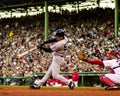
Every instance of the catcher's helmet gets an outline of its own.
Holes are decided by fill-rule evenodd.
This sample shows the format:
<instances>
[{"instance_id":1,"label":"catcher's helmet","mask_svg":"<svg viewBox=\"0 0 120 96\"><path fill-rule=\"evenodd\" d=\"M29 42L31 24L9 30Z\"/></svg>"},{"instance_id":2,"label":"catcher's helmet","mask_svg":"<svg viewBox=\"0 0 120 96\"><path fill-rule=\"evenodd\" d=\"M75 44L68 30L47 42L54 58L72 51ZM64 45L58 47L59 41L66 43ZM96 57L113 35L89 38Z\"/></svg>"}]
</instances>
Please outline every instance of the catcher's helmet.
<instances>
[{"instance_id":1,"label":"catcher's helmet","mask_svg":"<svg viewBox=\"0 0 120 96\"><path fill-rule=\"evenodd\" d=\"M59 29L57 31L56 29L54 36L57 37L55 36L64 37L64 30L63 29Z\"/></svg>"}]
</instances>

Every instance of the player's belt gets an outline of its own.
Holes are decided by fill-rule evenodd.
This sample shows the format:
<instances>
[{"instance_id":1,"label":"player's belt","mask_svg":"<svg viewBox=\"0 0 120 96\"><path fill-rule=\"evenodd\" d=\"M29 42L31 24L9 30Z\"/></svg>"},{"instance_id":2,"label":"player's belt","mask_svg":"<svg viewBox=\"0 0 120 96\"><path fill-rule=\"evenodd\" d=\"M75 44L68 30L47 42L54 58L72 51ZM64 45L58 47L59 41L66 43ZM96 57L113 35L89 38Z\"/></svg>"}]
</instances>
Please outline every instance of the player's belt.
<instances>
[{"instance_id":1,"label":"player's belt","mask_svg":"<svg viewBox=\"0 0 120 96\"><path fill-rule=\"evenodd\" d=\"M61 56L59 57L63 57L65 56ZM59 55L58 54L58 56L59 56Z\"/></svg>"},{"instance_id":2,"label":"player's belt","mask_svg":"<svg viewBox=\"0 0 120 96\"><path fill-rule=\"evenodd\" d=\"M59 55L54 55L57 56L63 57L65 56Z\"/></svg>"},{"instance_id":3,"label":"player's belt","mask_svg":"<svg viewBox=\"0 0 120 96\"><path fill-rule=\"evenodd\" d=\"M119 68L120 66L115 66L117 67L113 67L113 69Z\"/></svg>"}]
</instances>

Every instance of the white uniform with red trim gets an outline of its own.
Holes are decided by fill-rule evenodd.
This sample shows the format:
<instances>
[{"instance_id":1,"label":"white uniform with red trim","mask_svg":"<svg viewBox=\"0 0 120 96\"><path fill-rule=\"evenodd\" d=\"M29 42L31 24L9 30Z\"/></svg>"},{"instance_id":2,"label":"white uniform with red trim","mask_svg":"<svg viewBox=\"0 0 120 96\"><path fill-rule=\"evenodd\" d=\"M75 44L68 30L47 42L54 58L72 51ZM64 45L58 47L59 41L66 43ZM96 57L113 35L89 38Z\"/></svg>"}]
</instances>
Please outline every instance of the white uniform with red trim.
<instances>
[{"instance_id":1,"label":"white uniform with red trim","mask_svg":"<svg viewBox=\"0 0 120 96\"><path fill-rule=\"evenodd\" d=\"M66 78L59 74L60 73L60 69L61 65L65 63L64 56L65 58L65 50L66 52L65 47L68 41L67 37L63 38L65 39L59 41L55 43L51 46L50 47L50 48L53 52L53 58L52 63L49 68L48 71L47 71L45 76L38 82L35 81L35 84L41 85L45 83L43 82L45 82L49 79L52 74L53 78L57 78L56 79L61 81L62 82L67 83L65 84L69 84L69 80L66 79Z\"/></svg>"},{"instance_id":2,"label":"white uniform with red trim","mask_svg":"<svg viewBox=\"0 0 120 96\"><path fill-rule=\"evenodd\" d=\"M120 84L120 60L114 59L110 60L105 60L103 61L104 65L104 66L109 67L115 72L112 74L113 73L105 74L106 78L107 77L116 84Z\"/></svg>"}]
</instances>

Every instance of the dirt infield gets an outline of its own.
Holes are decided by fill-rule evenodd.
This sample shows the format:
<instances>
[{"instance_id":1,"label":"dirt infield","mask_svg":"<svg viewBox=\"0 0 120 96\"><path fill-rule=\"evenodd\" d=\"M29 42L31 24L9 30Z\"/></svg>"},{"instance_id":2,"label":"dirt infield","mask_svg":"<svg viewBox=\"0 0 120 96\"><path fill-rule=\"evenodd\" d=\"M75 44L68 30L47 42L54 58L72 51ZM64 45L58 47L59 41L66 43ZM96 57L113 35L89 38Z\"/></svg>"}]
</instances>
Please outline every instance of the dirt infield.
<instances>
[{"instance_id":1,"label":"dirt infield","mask_svg":"<svg viewBox=\"0 0 120 96\"><path fill-rule=\"evenodd\" d=\"M52 88L54 87L50 88L42 88L39 90L33 90L27 87L8 87L0 86L0 96L119 96L120 94L120 90L117 90L107 91L102 88L87 88L89 87L83 88L75 88L74 90L70 90L67 88Z\"/></svg>"}]
</instances>

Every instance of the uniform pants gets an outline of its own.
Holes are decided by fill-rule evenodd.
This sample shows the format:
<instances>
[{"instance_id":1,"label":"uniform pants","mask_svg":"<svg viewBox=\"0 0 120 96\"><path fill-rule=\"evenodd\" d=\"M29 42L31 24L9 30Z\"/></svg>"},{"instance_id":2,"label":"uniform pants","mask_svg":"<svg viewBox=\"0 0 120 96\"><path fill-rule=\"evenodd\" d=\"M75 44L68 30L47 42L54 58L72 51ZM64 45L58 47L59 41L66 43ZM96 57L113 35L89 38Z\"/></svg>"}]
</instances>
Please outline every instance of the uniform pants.
<instances>
[{"instance_id":1,"label":"uniform pants","mask_svg":"<svg viewBox=\"0 0 120 96\"><path fill-rule=\"evenodd\" d=\"M63 76L58 73L60 73L60 69L61 65L65 64L65 61L63 57L57 56L53 56L52 64L50 66L44 77L38 82L38 81L34 83L39 85L40 85L40 86L44 84L50 77L50 76L54 76L52 77L63 82L66 84L69 84L70 81Z\"/></svg>"}]
</instances>

